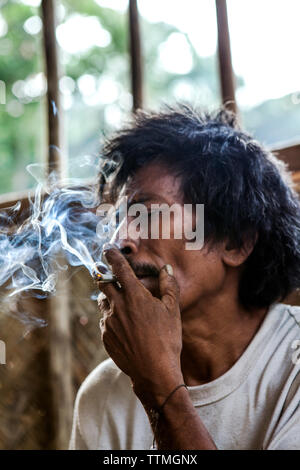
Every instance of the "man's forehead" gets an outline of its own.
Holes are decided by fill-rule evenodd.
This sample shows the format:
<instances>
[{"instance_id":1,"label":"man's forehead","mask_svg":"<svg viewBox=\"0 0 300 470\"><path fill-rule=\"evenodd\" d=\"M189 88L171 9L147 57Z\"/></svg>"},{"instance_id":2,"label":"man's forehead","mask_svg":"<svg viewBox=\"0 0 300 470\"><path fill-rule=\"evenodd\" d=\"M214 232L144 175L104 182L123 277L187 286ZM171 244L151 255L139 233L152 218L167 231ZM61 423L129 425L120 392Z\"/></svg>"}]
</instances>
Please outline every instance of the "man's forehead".
<instances>
[{"instance_id":1,"label":"man's forehead","mask_svg":"<svg viewBox=\"0 0 300 470\"><path fill-rule=\"evenodd\" d=\"M156 164L152 164L139 170L125 185L123 194L130 198L139 199L139 201L143 199L143 203L147 200L164 200L168 202L175 201L179 202L181 200L180 189L180 178L173 173L170 169L162 165Z\"/></svg>"}]
</instances>

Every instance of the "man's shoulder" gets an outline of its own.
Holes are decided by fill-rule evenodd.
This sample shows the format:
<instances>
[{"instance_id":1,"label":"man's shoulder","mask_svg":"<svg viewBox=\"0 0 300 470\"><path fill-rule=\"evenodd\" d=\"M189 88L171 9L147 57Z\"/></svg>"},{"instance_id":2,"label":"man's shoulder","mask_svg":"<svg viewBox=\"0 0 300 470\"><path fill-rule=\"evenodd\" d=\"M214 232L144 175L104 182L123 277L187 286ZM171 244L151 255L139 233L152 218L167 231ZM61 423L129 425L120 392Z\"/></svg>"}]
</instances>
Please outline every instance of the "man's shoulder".
<instances>
[{"instance_id":1,"label":"man's shoulder","mask_svg":"<svg viewBox=\"0 0 300 470\"><path fill-rule=\"evenodd\" d=\"M87 377L82 384L77 394L74 410L73 430L69 448L110 449L126 448L128 429L131 430L133 418L138 421L138 429L144 429L148 430L147 439L151 441L151 433L147 426L147 418L143 408L133 391L130 378L118 368L111 359L107 359L98 365ZM133 436L139 443L139 438L144 439L144 432L139 436Z\"/></svg>"},{"instance_id":2,"label":"man's shoulder","mask_svg":"<svg viewBox=\"0 0 300 470\"><path fill-rule=\"evenodd\" d=\"M280 355L288 368L289 361L286 361L287 357L291 355L293 342L300 339L300 307L282 303L278 303L273 305L264 326L262 340L269 339L265 344L264 349L269 351L273 356L275 353L278 361Z\"/></svg>"},{"instance_id":3,"label":"man's shoulder","mask_svg":"<svg viewBox=\"0 0 300 470\"><path fill-rule=\"evenodd\" d=\"M296 370L296 374L299 378L299 373L300 341L300 306L295 306L287 305L286 311L286 315L289 319L285 323L292 325L288 328L286 328L287 332L286 335L289 340L285 342L286 346L289 350L289 356L291 356L292 362L294 365Z\"/></svg>"},{"instance_id":4,"label":"man's shoulder","mask_svg":"<svg viewBox=\"0 0 300 470\"><path fill-rule=\"evenodd\" d=\"M293 305L281 303L274 303L270 308L269 314L266 322L268 326L272 328L275 332L279 333L281 331L286 327L286 332L289 332L291 335L300 333L300 306Z\"/></svg>"},{"instance_id":5,"label":"man's shoulder","mask_svg":"<svg viewBox=\"0 0 300 470\"><path fill-rule=\"evenodd\" d=\"M295 330L299 330L300 332L300 306L285 305L286 309L286 313L292 317L294 321Z\"/></svg>"},{"instance_id":6,"label":"man's shoulder","mask_svg":"<svg viewBox=\"0 0 300 470\"><path fill-rule=\"evenodd\" d=\"M82 396L97 394L99 398L99 392L102 396L110 391L114 385L119 384L117 385L124 384L128 387L130 387L130 382L129 377L124 374L117 366L112 359L108 358L95 367L86 378L82 384L80 388L78 393Z\"/></svg>"},{"instance_id":7,"label":"man's shoulder","mask_svg":"<svg viewBox=\"0 0 300 470\"><path fill-rule=\"evenodd\" d=\"M85 415L95 414L100 415L104 407L108 400L117 402L123 398L131 396L133 393L129 377L121 371L113 361L110 358L105 360L96 367L86 378L79 389L76 400L78 409Z\"/></svg>"},{"instance_id":8,"label":"man's shoulder","mask_svg":"<svg viewBox=\"0 0 300 470\"><path fill-rule=\"evenodd\" d=\"M281 321L279 322L275 331L273 346L269 343L269 350L270 356L266 365L263 370L264 375L263 379L267 385L264 393L265 401L270 404L274 400L272 411L272 417L270 421L268 430L265 437L263 448L272 449L294 449L299 448L300 384L300 307L286 304L278 304L277 308Z\"/></svg>"},{"instance_id":9,"label":"man's shoulder","mask_svg":"<svg viewBox=\"0 0 300 470\"><path fill-rule=\"evenodd\" d=\"M279 344L277 345L283 348L290 347L290 342L296 339L300 339L300 307L287 304L277 304L278 313L279 321L275 330L275 335Z\"/></svg>"},{"instance_id":10,"label":"man's shoulder","mask_svg":"<svg viewBox=\"0 0 300 470\"><path fill-rule=\"evenodd\" d=\"M82 385L84 388L88 388L98 386L102 386L109 385L120 376L124 375L111 358L108 358L96 366L90 373L86 378Z\"/></svg>"},{"instance_id":11,"label":"man's shoulder","mask_svg":"<svg viewBox=\"0 0 300 470\"><path fill-rule=\"evenodd\" d=\"M295 378L299 379L299 359L298 361L300 342L300 307L281 303L274 305L264 326L264 333L261 337L263 348L256 364L257 367L252 370L259 371L263 374L265 380L269 380L269 389L271 390L273 384L273 390L282 390L282 396L288 393L291 385Z\"/></svg>"}]
</instances>

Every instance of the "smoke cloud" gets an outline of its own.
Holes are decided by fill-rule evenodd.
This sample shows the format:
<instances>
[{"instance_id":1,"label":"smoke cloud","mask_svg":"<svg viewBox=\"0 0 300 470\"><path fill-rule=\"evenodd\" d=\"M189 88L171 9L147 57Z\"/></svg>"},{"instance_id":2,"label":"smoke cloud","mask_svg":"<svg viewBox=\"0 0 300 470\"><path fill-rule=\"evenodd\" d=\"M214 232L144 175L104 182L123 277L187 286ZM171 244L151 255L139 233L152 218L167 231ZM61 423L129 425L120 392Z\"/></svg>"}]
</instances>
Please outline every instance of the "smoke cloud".
<instances>
[{"instance_id":1,"label":"smoke cloud","mask_svg":"<svg viewBox=\"0 0 300 470\"><path fill-rule=\"evenodd\" d=\"M103 221L102 231L98 229L102 219L97 215L96 210L100 203L96 183L85 185L78 179L71 179L59 182L54 172L48 178L44 178L44 168L40 165L31 165L26 169L37 179L37 184L34 197L29 199L29 209L24 222L19 226L15 223L21 217L23 218L21 201L0 211L0 286L8 292L4 302L14 304L16 297L26 292L35 297L43 298L56 292L56 285L60 271L67 270L69 266L84 266L92 275L96 264L101 267L102 245L110 239L105 235L112 233L107 218ZM94 165L94 175L98 175L98 167L89 161L88 165ZM66 263L61 262L62 253Z\"/></svg>"}]
</instances>

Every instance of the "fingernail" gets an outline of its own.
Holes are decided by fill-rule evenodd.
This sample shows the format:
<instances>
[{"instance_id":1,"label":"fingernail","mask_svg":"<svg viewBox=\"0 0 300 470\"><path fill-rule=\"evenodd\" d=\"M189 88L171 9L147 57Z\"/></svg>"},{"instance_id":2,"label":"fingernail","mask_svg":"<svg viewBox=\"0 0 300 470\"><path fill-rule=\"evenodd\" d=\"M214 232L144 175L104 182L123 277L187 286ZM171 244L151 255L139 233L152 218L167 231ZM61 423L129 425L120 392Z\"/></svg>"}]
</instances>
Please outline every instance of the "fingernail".
<instances>
[{"instance_id":1,"label":"fingernail","mask_svg":"<svg viewBox=\"0 0 300 470\"><path fill-rule=\"evenodd\" d=\"M102 251L105 256L105 253L111 249L116 249L117 247L116 245L108 242L106 243L104 243L102 247Z\"/></svg>"},{"instance_id":2,"label":"fingernail","mask_svg":"<svg viewBox=\"0 0 300 470\"><path fill-rule=\"evenodd\" d=\"M103 252L106 251L107 251L112 248L113 248L113 245L108 242L106 243L104 243L102 247Z\"/></svg>"},{"instance_id":3,"label":"fingernail","mask_svg":"<svg viewBox=\"0 0 300 470\"><path fill-rule=\"evenodd\" d=\"M105 253L107 252L103 250L102 252L102 256L103 262L107 265L109 265L109 263L107 259Z\"/></svg>"},{"instance_id":4,"label":"fingernail","mask_svg":"<svg viewBox=\"0 0 300 470\"><path fill-rule=\"evenodd\" d=\"M170 264L166 264L164 267L167 272L170 276L173 276L173 269L171 265Z\"/></svg>"}]
</instances>

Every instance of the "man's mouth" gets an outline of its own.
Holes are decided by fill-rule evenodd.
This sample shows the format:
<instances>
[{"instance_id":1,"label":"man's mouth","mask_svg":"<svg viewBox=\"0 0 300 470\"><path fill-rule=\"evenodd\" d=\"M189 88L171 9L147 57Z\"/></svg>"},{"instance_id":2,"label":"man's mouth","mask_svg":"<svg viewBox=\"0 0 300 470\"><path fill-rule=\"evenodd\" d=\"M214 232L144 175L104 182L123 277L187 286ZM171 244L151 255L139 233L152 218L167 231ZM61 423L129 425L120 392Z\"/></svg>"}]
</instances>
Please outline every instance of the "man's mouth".
<instances>
[{"instance_id":1,"label":"man's mouth","mask_svg":"<svg viewBox=\"0 0 300 470\"><path fill-rule=\"evenodd\" d=\"M159 269L152 265L144 263L133 263L128 260L129 263L135 274L138 279L151 278L158 278L159 276Z\"/></svg>"},{"instance_id":2,"label":"man's mouth","mask_svg":"<svg viewBox=\"0 0 300 470\"><path fill-rule=\"evenodd\" d=\"M155 266L146 264L143 264L139 266L132 266L132 267L137 278L144 286L147 289L151 292L153 296L159 297L159 290L158 283L159 271Z\"/></svg>"},{"instance_id":3,"label":"man's mouth","mask_svg":"<svg viewBox=\"0 0 300 470\"><path fill-rule=\"evenodd\" d=\"M139 279L150 278L150 277L153 278L158 277L153 275L154 274L144 273L135 273L137 278Z\"/></svg>"}]
</instances>

